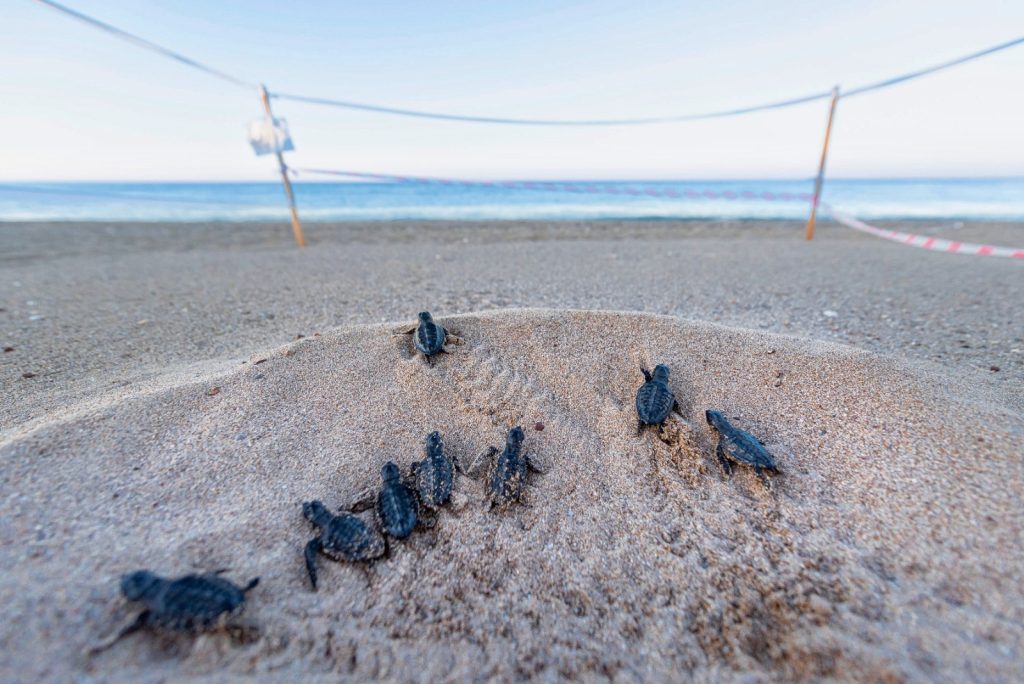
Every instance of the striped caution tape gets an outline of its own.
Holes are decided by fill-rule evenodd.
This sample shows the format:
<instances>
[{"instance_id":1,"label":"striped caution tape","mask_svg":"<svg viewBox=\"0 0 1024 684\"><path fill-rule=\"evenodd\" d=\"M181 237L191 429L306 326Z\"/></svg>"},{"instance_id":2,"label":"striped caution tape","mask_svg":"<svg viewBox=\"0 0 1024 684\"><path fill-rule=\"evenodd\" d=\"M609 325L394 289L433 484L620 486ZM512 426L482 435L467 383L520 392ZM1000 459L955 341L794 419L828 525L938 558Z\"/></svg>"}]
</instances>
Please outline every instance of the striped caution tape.
<instances>
[{"instance_id":1,"label":"striped caution tape","mask_svg":"<svg viewBox=\"0 0 1024 684\"><path fill-rule=\"evenodd\" d=\"M841 212L824 203L822 205L838 223L858 231L903 244L934 251L981 256L991 256L1024 259L1024 249L980 244L951 240L929 236L912 234L873 226Z\"/></svg>"}]
</instances>

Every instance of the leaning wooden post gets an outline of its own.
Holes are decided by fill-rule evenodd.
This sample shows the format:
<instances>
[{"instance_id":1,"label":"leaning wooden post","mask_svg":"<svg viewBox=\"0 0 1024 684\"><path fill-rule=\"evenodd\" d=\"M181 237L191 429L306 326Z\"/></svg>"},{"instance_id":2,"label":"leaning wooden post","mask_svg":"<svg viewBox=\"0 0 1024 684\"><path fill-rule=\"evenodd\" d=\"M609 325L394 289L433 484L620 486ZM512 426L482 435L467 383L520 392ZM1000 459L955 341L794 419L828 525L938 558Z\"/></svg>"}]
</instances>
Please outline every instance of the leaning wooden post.
<instances>
[{"instance_id":1,"label":"leaning wooden post","mask_svg":"<svg viewBox=\"0 0 1024 684\"><path fill-rule=\"evenodd\" d=\"M831 102L825 136L820 160L819 169L816 180L810 216L806 228L806 240L812 240L814 235L816 219L816 214L822 189L828 149L835 110L839 95L839 87L835 86L832 91Z\"/></svg>"},{"instance_id":2,"label":"leaning wooden post","mask_svg":"<svg viewBox=\"0 0 1024 684\"><path fill-rule=\"evenodd\" d=\"M304 233L298 215L292 186L288 177L288 168L284 160L283 155L280 149L275 150L284 187L288 200L294 237L298 246L305 247ZM268 92L264 85L260 84L260 96L266 115L273 122L273 116L270 104Z\"/></svg>"}]
</instances>

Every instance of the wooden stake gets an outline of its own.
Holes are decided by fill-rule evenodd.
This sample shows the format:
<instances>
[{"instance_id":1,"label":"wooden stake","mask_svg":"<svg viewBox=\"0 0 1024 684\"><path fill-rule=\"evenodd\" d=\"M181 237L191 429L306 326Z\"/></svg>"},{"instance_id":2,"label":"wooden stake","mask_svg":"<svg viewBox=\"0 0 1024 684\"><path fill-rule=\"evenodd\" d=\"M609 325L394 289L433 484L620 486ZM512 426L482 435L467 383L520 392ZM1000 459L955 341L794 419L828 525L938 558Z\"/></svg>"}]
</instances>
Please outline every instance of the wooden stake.
<instances>
[{"instance_id":1,"label":"wooden stake","mask_svg":"<svg viewBox=\"0 0 1024 684\"><path fill-rule=\"evenodd\" d=\"M839 89L836 85L833 89L826 131L820 161L818 174L816 180L810 216L806 228L806 240L812 240L814 235L816 219L816 215L823 184L827 155L834 115L839 95Z\"/></svg>"},{"instance_id":2,"label":"wooden stake","mask_svg":"<svg viewBox=\"0 0 1024 684\"><path fill-rule=\"evenodd\" d=\"M276 154L284 187L288 200L294 237L298 246L303 247L306 245L302 227L298 215L293 190L288 175L288 170L284 160L282 152L278 150ZM273 117L268 93L264 85L260 84L260 97L266 114L272 121Z\"/></svg>"}]
</instances>

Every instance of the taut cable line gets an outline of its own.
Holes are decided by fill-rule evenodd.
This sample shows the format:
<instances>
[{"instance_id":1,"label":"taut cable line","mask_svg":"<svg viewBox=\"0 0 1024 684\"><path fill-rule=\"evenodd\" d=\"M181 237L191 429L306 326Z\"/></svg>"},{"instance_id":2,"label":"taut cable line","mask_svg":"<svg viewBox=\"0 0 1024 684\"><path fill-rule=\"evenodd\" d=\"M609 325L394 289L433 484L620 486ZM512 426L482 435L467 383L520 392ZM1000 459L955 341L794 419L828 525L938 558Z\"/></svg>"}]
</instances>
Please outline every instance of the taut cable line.
<instances>
[{"instance_id":1,"label":"taut cable line","mask_svg":"<svg viewBox=\"0 0 1024 684\"><path fill-rule=\"evenodd\" d=\"M140 47L206 73L226 82L242 87L256 89L258 84L232 75L202 63L175 51L67 7L51 0L33 0L39 3L74 19Z\"/></svg>"},{"instance_id":2,"label":"taut cable line","mask_svg":"<svg viewBox=\"0 0 1024 684\"><path fill-rule=\"evenodd\" d=\"M730 109L696 113L643 118L583 120L531 119L473 116L405 109L293 94L272 92L271 97L279 99L403 116L475 123L538 126L619 126L659 124L729 117L787 107L833 98L833 89L804 96ZM919 78L1023 44L1022 37L931 66L844 91L840 96L847 98L885 88Z\"/></svg>"},{"instance_id":3,"label":"taut cable line","mask_svg":"<svg viewBox=\"0 0 1024 684\"><path fill-rule=\"evenodd\" d=\"M269 91L270 98L391 115L470 123L536 126L555 126L574 127L651 125L729 117L789 107L831 98L833 90L829 89L807 95L727 109L651 117L612 119L566 119L520 118L446 113L386 106L311 95ZM260 84L232 75L153 42L50 0L33 0L38 3L121 39L238 86L256 89ZM885 88L919 78L1024 44L1024 36L924 68L847 90L842 93L843 99Z\"/></svg>"}]
</instances>

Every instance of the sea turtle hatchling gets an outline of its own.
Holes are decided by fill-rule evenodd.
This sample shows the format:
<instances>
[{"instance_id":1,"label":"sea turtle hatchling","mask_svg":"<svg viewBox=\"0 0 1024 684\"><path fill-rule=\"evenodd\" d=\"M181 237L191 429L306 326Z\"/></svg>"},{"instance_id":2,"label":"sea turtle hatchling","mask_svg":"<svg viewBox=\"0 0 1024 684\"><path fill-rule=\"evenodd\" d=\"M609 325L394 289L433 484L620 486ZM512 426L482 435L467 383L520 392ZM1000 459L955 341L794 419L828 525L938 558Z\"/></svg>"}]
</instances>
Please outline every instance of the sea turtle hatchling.
<instances>
[{"instance_id":1,"label":"sea turtle hatchling","mask_svg":"<svg viewBox=\"0 0 1024 684\"><path fill-rule=\"evenodd\" d=\"M248 592L258 585L259 578L255 578L242 588L220 576L220 572L200 575L192 574L171 580L163 578L148 570L140 570L122 576L120 584L121 592L128 601L141 603L145 608L128 626L98 645L88 649L87 653L92 654L109 647L119 639L139 629L149 627L175 632L196 633L227 625L227 619L241 612Z\"/></svg>"},{"instance_id":2,"label":"sea turtle hatchling","mask_svg":"<svg viewBox=\"0 0 1024 684\"><path fill-rule=\"evenodd\" d=\"M640 367L646 381L637 391L635 404L638 417L637 436L641 433L644 427L650 425L657 425L660 430L673 409L678 407L675 397L668 385L670 371L667 365L660 364L655 367L653 374L645 368Z\"/></svg>"},{"instance_id":3,"label":"sea turtle hatchling","mask_svg":"<svg viewBox=\"0 0 1024 684\"><path fill-rule=\"evenodd\" d=\"M731 425L721 412L708 409L705 413L707 423L719 436L716 455L726 475L732 475L732 462L745 464L753 466L758 477L770 488L772 484L766 473L778 474L779 470L773 457L755 436Z\"/></svg>"},{"instance_id":4,"label":"sea turtle hatchling","mask_svg":"<svg viewBox=\"0 0 1024 684\"><path fill-rule=\"evenodd\" d=\"M398 334L412 334L415 348L422 354L429 364L431 357L439 353L446 352L446 344L458 345L463 343L462 339L450 333L442 326L434 321L430 313L425 311L418 314L418 323L399 329Z\"/></svg>"},{"instance_id":5,"label":"sea turtle hatchling","mask_svg":"<svg viewBox=\"0 0 1024 684\"><path fill-rule=\"evenodd\" d=\"M411 467L411 482L418 496L420 504L428 510L436 510L449 501L451 497L454 475L454 468L458 467L456 460L446 457L441 434L435 430L427 436L425 444L425 457L422 461L414 462Z\"/></svg>"},{"instance_id":6,"label":"sea turtle hatchling","mask_svg":"<svg viewBox=\"0 0 1024 684\"><path fill-rule=\"evenodd\" d=\"M486 491L491 508L515 501L521 501L528 469L538 473L543 472L523 450L524 433L521 427L516 426L509 431L504 449L495 462L487 478ZM491 459L498 452L497 448L491 447L486 456Z\"/></svg>"},{"instance_id":7,"label":"sea turtle hatchling","mask_svg":"<svg viewBox=\"0 0 1024 684\"><path fill-rule=\"evenodd\" d=\"M319 535L309 542L305 549L305 561L308 574L314 590L317 586L316 560L318 552L336 561L369 561L383 556L387 550L386 541L376 529L355 515L347 514L333 515L321 501L303 503L303 516L319 529Z\"/></svg>"}]
</instances>

